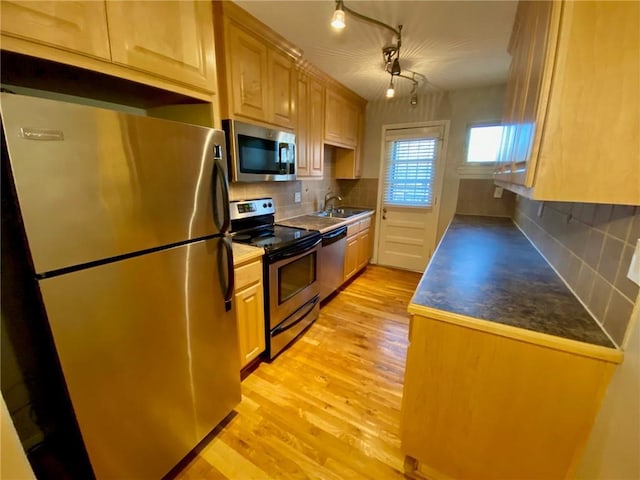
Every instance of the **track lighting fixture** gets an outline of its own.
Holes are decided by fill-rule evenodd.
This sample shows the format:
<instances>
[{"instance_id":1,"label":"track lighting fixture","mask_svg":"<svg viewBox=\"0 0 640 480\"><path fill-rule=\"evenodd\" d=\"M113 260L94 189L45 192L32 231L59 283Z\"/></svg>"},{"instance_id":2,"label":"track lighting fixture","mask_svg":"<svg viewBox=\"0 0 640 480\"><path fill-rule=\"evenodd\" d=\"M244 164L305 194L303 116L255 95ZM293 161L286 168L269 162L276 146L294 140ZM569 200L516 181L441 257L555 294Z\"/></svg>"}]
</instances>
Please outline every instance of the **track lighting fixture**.
<instances>
[{"instance_id":1,"label":"track lighting fixture","mask_svg":"<svg viewBox=\"0 0 640 480\"><path fill-rule=\"evenodd\" d=\"M391 79L389 85L389 86L386 91L386 97L389 98L393 98L395 94L395 89L393 83L393 76L392 74Z\"/></svg>"},{"instance_id":2,"label":"track lighting fixture","mask_svg":"<svg viewBox=\"0 0 640 480\"><path fill-rule=\"evenodd\" d=\"M416 106L418 101L417 94L417 89L419 82L427 79L423 75L411 71L407 71L411 76L404 74L400 64L400 49L402 45L402 24L395 28L378 20L361 14L345 6L344 0L335 0L336 5L331 22L331 26L337 30L341 30L345 28L346 24L346 13L348 13L357 19L371 23L391 31L394 35L393 44L383 47L384 69L391 77L386 93L386 98L393 98L395 94L394 77L407 79L413 82L412 89L410 95L410 104Z\"/></svg>"},{"instance_id":3,"label":"track lighting fixture","mask_svg":"<svg viewBox=\"0 0 640 480\"><path fill-rule=\"evenodd\" d=\"M331 26L336 29L340 30L345 28L345 13L343 9L343 1L336 1L336 8L332 17Z\"/></svg>"}]
</instances>

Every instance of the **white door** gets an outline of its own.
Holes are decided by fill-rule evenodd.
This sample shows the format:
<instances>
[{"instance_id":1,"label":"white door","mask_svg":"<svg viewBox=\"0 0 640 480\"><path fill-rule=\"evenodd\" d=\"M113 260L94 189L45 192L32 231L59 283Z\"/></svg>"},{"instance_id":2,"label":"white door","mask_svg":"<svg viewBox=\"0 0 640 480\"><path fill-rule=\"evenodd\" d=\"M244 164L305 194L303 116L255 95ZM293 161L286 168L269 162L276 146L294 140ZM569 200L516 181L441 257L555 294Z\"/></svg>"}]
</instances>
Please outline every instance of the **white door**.
<instances>
[{"instance_id":1,"label":"white door","mask_svg":"<svg viewBox=\"0 0 640 480\"><path fill-rule=\"evenodd\" d=\"M439 203L444 174L444 163L448 122L434 122L408 125L392 125L383 127L383 160L381 164L378 207L378 241L377 255L378 264L415 271L424 271L435 248Z\"/></svg>"}]
</instances>

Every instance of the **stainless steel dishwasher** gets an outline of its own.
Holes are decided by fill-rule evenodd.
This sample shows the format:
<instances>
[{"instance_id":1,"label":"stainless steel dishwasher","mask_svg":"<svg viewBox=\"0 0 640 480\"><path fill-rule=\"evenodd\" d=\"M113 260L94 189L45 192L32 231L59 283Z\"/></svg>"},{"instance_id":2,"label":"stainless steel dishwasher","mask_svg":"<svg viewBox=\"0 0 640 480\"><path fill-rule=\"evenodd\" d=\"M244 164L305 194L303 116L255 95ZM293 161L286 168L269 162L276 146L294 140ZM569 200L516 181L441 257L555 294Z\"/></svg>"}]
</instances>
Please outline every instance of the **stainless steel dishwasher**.
<instances>
[{"instance_id":1,"label":"stainless steel dishwasher","mask_svg":"<svg viewBox=\"0 0 640 480\"><path fill-rule=\"evenodd\" d=\"M323 300L336 290L342 283L344 275L344 265L346 244L347 228L346 226L327 232L322 235L322 247L319 253L318 265L317 270L318 281L320 289L320 300Z\"/></svg>"}]
</instances>

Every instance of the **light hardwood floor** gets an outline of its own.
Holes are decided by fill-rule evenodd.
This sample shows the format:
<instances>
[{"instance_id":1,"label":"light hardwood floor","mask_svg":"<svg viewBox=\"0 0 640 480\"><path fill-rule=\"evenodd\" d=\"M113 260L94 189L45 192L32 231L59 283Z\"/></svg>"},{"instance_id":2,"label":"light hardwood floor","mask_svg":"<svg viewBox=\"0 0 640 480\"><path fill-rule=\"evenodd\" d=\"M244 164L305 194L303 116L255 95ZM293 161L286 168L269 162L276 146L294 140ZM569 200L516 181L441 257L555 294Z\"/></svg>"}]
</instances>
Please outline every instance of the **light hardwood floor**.
<instances>
[{"instance_id":1,"label":"light hardwood floor","mask_svg":"<svg viewBox=\"0 0 640 480\"><path fill-rule=\"evenodd\" d=\"M407 344L408 324L407 305L420 278L419 274L370 265L365 271L322 307L319 318L299 340L270 364L264 362L242 382L242 401L231 415L207 440L196 455L181 465L182 469L170 476L181 480L220 479L374 479L403 478L403 456L400 451L399 429L400 411Z\"/></svg>"}]
</instances>

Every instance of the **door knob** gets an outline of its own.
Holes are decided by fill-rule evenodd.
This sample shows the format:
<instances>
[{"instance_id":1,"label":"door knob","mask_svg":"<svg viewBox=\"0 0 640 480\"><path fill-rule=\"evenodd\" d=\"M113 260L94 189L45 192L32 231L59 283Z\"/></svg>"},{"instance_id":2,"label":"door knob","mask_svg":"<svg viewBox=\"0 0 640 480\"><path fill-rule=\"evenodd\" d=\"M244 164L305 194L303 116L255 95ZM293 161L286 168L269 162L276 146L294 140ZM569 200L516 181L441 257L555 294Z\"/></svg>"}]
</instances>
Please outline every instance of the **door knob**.
<instances>
[{"instance_id":1,"label":"door knob","mask_svg":"<svg viewBox=\"0 0 640 480\"><path fill-rule=\"evenodd\" d=\"M383 212L382 219L385 220L386 218L387 209L384 206L382 210Z\"/></svg>"}]
</instances>

